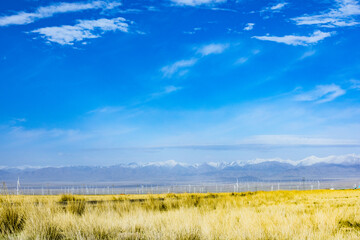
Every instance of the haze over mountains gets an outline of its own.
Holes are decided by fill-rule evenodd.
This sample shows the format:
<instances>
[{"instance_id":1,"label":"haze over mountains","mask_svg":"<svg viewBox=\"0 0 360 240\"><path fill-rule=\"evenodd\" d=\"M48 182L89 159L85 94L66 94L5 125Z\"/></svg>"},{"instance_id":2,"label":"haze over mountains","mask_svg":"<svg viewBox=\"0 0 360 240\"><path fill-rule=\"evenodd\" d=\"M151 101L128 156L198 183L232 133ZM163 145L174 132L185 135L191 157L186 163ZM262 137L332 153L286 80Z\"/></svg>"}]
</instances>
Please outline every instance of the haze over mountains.
<instances>
[{"instance_id":1,"label":"haze over mountains","mask_svg":"<svg viewBox=\"0 0 360 240\"><path fill-rule=\"evenodd\" d=\"M297 161L277 159L257 159L252 161L224 162L212 162L192 165L178 162L172 160L163 162L156 162L141 164L133 163L110 166L74 166L33 168L29 167L17 168L2 168L0 171L0 180L5 182L14 181L19 177L23 182L30 183L62 182L74 183L93 182L118 182L136 184L150 183L155 184L191 183L208 182L234 182L234 178L240 181L294 181L303 179L303 178L315 180L329 180L359 178L360 168L360 156L353 154L338 156L332 156L321 158L313 156Z\"/></svg>"}]
</instances>

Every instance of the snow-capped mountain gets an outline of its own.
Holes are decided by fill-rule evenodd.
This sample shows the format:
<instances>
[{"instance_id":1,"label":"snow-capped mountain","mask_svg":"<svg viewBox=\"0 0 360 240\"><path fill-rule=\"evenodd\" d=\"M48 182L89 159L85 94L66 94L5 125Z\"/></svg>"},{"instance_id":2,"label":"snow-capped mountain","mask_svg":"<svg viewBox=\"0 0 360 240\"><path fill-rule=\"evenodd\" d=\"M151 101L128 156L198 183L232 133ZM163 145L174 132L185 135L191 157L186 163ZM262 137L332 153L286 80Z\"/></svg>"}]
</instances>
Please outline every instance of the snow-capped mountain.
<instances>
[{"instance_id":1,"label":"snow-capped mountain","mask_svg":"<svg viewBox=\"0 0 360 240\"><path fill-rule=\"evenodd\" d=\"M224 162L208 162L200 164L199 163L195 164L189 164L181 162L178 162L174 160L170 160L161 162L155 162L145 163L133 165L134 163L127 165L132 167L134 166L139 167L153 166L162 167L173 167L178 166L187 167L191 166L197 168L204 165L207 165L214 168L223 169L227 167L242 167L248 165L252 165L259 164L267 162L275 162L293 165L294 166L309 166L317 164L332 164L349 165L353 165L360 164L360 155L352 154L348 154L346 155L333 155L325 157L310 156L303 159L297 161L286 159L277 158L265 159L257 158L253 160L240 161ZM125 164L121 166L128 166Z\"/></svg>"},{"instance_id":2,"label":"snow-capped mountain","mask_svg":"<svg viewBox=\"0 0 360 240\"><path fill-rule=\"evenodd\" d=\"M347 155L322 157L311 156L298 161L286 160L277 158L273 159L257 159L249 161L219 162L214 162L195 164L189 164L178 162L171 160L163 162L137 163L121 164L113 166L102 167L84 166L56 167L30 168L32 167L12 168L4 168L0 169L0 181L12 181L19 177L25 182L43 182L109 182L138 183L183 183L205 181L230 182L239 179L246 181L277 180L298 180L303 178L314 179L333 179L360 178L360 155L351 154Z\"/></svg>"},{"instance_id":3,"label":"snow-capped mountain","mask_svg":"<svg viewBox=\"0 0 360 240\"><path fill-rule=\"evenodd\" d=\"M349 165L353 165L360 164L360 155L351 154L347 154L349 155L331 156L320 158L321 157L312 156L302 159L298 164L298 165L305 166L310 166L316 164L334 164Z\"/></svg>"}]
</instances>

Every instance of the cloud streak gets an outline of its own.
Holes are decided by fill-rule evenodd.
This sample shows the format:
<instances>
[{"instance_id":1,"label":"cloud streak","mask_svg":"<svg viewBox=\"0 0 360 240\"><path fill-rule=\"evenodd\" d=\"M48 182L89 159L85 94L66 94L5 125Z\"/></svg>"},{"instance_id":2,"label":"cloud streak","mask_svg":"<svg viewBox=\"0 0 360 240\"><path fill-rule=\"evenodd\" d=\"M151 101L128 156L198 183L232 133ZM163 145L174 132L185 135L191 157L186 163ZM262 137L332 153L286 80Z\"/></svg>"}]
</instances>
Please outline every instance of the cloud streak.
<instances>
[{"instance_id":1,"label":"cloud streak","mask_svg":"<svg viewBox=\"0 0 360 240\"><path fill-rule=\"evenodd\" d=\"M180 86L176 86L170 85L169 86L165 86L162 90L155 92L152 93L148 96L149 97L142 102L137 103L140 104L151 101L155 99L157 99L181 90L184 89Z\"/></svg>"},{"instance_id":2,"label":"cloud streak","mask_svg":"<svg viewBox=\"0 0 360 240\"><path fill-rule=\"evenodd\" d=\"M283 3L279 3L271 7L270 6L270 10L279 10L285 7L288 3L284 2Z\"/></svg>"},{"instance_id":3,"label":"cloud streak","mask_svg":"<svg viewBox=\"0 0 360 240\"><path fill-rule=\"evenodd\" d=\"M61 45L72 45L76 42L80 42L86 39L91 39L99 37L106 32L111 31L117 31L128 32L128 28L129 26L125 18L119 17L118 18L108 19L103 18L96 20L79 20L76 25L65 25L53 27L48 27L37 29L32 31L32 33L36 33L41 35L45 39L50 42L57 43Z\"/></svg>"},{"instance_id":4,"label":"cloud streak","mask_svg":"<svg viewBox=\"0 0 360 240\"><path fill-rule=\"evenodd\" d=\"M218 44L212 43L214 44L209 44L202 47L197 50L197 53L201 54L203 56L207 56L213 54L220 54L224 52L229 46L228 44Z\"/></svg>"},{"instance_id":5,"label":"cloud streak","mask_svg":"<svg viewBox=\"0 0 360 240\"><path fill-rule=\"evenodd\" d=\"M315 50L312 50L308 51L304 52L304 53L299 59L299 60L303 60L304 59L312 56L316 54L316 51Z\"/></svg>"},{"instance_id":6,"label":"cloud streak","mask_svg":"<svg viewBox=\"0 0 360 240\"><path fill-rule=\"evenodd\" d=\"M267 7L263 8L260 12L260 13L269 12L280 12L280 10L281 10L289 3L285 2L281 2L279 3L278 3L274 5Z\"/></svg>"},{"instance_id":7,"label":"cloud streak","mask_svg":"<svg viewBox=\"0 0 360 240\"><path fill-rule=\"evenodd\" d=\"M76 12L94 9L112 9L121 5L121 3L117 2L93 1L91 2L65 3L60 3L44 7L40 7L33 12L20 12L16 14L7 16L0 17L0 26L19 25L23 25L32 23L40 19L52 17L56 14L72 12Z\"/></svg>"},{"instance_id":8,"label":"cloud streak","mask_svg":"<svg viewBox=\"0 0 360 240\"><path fill-rule=\"evenodd\" d=\"M102 148L104 149L96 148L98 150L157 150L176 149L180 149L212 151L222 151L245 150L247 149L252 150L275 148L327 148L329 147L346 148L360 147L360 142L355 139L343 139L321 138L303 136L291 135L258 135L245 139L240 142L236 144L207 144L191 145L193 144L185 145L166 145L160 146L138 147L130 147L108 148ZM87 149L90 150L95 150L95 149Z\"/></svg>"},{"instance_id":9,"label":"cloud streak","mask_svg":"<svg viewBox=\"0 0 360 240\"><path fill-rule=\"evenodd\" d=\"M358 25L360 23L353 18L360 15L360 6L358 2L354 0L337 0L335 8L331 9L326 12L323 12L319 14L311 15L306 15L290 19L298 25L317 25L321 27L335 28L338 27L345 27Z\"/></svg>"},{"instance_id":10,"label":"cloud streak","mask_svg":"<svg viewBox=\"0 0 360 240\"><path fill-rule=\"evenodd\" d=\"M87 113L92 114L92 113L96 114L103 114L114 113L119 112L124 110L125 108L121 106L120 107L106 106L107 107L103 107L92 110Z\"/></svg>"},{"instance_id":11,"label":"cloud streak","mask_svg":"<svg viewBox=\"0 0 360 240\"><path fill-rule=\"evenodd\" d=\"M182 87L179 87L171 85L170 86L166 86L163 90L163 91L153 93L151 96L153 98L155 98L163 96L168 94L173 93L182 89Z\"/></svg>"},{"instance_id":12,"label":"cloud streak","mask_svg":"<svg viewBox=\"0 0 360 240\"><path fill-rule=\"evenodd\" d=\"M208 5L212 5L226 2L228 0L173 0L171 1L177 5L184 6L193 6Z\"/></svg>"},{"instance_id":13,"label":"cloud streak","mask_svg":"<svg viewBox=\"0 0 360 240\"><path fill-rule=\"evenodd\" d=\"M324 103L329 102L334 100L340 96L345 95L346 91L340 87L334 84L330 84L332 85L321 85L317 86L314 90L301 94L297 95L295 98L296 101L312 101L318 103Z\"/></svg>"},{"instance_id":14,"label":"cloud streak","mask_svg":"<svg viewBox=\"0 0 360 240\"><path fill-rule=\"evenodd\" d=\"M256 23L247 23L243 30L248 31L252 30L255 24Z\"/></svg>"},{"instance_id":15,"label":"cloud streak","mask_svg":"<svg viewBox=\"0 0 360 240\"><path fill-rule=\"evenodd\" d=\"M165 66L160 70L163 72L163 76L166 77L171 77L175 75L173 74L179 74L177 75L181 76L185 75L188 72L189 68L195 65L201 58L214 54L220 54L224 52L229 46L229 44L223 44L211 43L198 48L197 47L196 54L199 55L192 58L178 61L170 65Z\"/></svg>"},{"instance_id":16,"label":"cloud streak","mask_svg":"<svg viewBox=\"0 0 360 240\"><path fill-rule=\"evenodd\" d=\"M251 38L255 38L259 40L267 41L271 41L279 43L283 43L288 45L299 46L299 45L306 46L312 44L314 44L334 34L333 32L329 32L315 31L312 35L308 36L290 35L286 35L281 37L277 36L254 36Z\"/></svg>"},{"instance_id":17,"label":"cloud streak","mask_svg":"<svg viewBox=\"0 0 360 240\"><path fill-rule=\"evenodd\" d=\"M351 80L350 81L351 84L350 89L353 89L360 90L360 80L357 80L353 79Z\"/></svg>"},{"instance_id":18,"label":"cloud streak","mask_svg":"<svg viewBox=\"0 0 360 240\"><path fill-rule=\"evenodd\" d=\"M187 72L187 68L191 67L196 64L196 62L199 60L195 58L191 58L193 59L181 60L176 62L170 65L164 67L160 70L163 72L164 77L172 77L174 74L179 73L182 75Z\"/></svg>"}]
</instances>

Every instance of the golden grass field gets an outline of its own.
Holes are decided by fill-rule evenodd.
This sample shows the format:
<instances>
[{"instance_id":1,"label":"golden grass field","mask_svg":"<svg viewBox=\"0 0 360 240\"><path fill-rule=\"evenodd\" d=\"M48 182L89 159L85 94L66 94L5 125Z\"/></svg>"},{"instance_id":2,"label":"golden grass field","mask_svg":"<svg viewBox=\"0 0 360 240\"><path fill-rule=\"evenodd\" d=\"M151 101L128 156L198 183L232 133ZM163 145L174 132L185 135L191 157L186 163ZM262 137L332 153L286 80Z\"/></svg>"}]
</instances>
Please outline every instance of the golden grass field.
<instances>
[{"instance_id":1,"label":"golden grass field","mask_svg":"<svg viewBox=\"0 0 360 240\"><path fill-rule=\"evenodd\" d=\"M360 239L360 190L315 190L313 191L285 191L207 194L183 194L79 196L66 195L58 196L1 196L0 225L0 235L2 239L136 239L177 239L181 240L214 239Z\"/></svg>"}]
</instances>

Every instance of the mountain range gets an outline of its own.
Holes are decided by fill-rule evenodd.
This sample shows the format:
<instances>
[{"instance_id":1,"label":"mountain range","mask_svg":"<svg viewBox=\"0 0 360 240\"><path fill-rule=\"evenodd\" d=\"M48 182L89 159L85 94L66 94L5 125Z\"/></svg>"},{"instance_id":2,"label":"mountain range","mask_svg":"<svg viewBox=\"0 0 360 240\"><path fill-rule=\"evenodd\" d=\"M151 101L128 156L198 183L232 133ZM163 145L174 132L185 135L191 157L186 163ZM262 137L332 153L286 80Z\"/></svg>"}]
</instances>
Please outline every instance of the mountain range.
<instances>
[{"instance_id":1,"label":"mountain range","mask_svg":"<svg viewBox=\"0 0 360 240\"><path fill-rule=\"evenodd\" d=\"M297 161L278 159L257 159L250 161L222 162L213 162L197 164L191 164L181 163L171 160L163 162L154 162L141 164L135 163L122 164L111 166L75 166L53 167L43 167L39 168L29 167L9 168L3 166L0 170L0 181L7 182L13 182L20 178L22 182L31 183L81 183L112 182L128 184L142 184L146 183L157 184L193 183L206 182L233 182L237 179L241 181L297 181L305 178L315 180L355 179L360 177L360 155L350 154L349 155L331 156L321 158L313 156Z\"/></svg>"}]
</instances>

